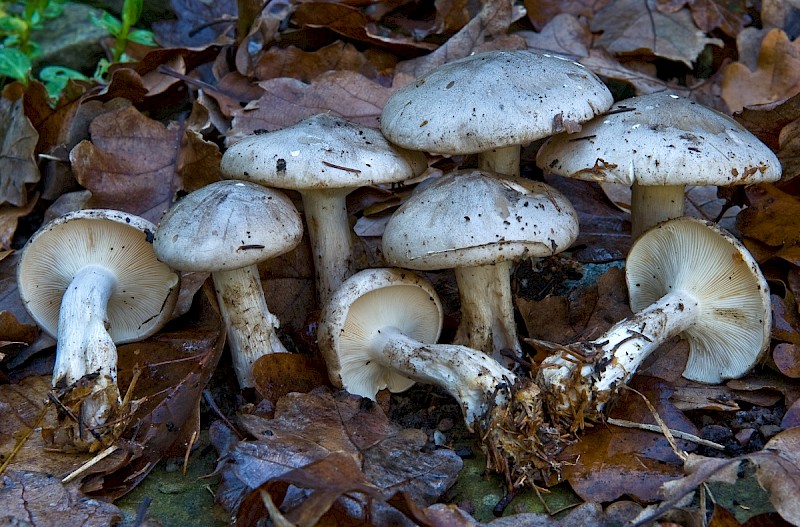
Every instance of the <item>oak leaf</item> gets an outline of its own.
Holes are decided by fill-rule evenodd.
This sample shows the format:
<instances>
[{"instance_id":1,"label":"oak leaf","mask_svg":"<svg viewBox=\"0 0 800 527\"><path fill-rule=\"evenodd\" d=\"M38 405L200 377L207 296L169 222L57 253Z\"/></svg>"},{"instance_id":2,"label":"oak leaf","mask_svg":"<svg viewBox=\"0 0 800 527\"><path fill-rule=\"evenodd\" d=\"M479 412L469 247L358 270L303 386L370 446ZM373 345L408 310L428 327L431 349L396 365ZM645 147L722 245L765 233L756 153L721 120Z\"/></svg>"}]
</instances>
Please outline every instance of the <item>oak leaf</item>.
<instances>
[{"instance_id":1,"label":"oak leaf","mask_svg":"<svg viewBox=\"0 0 800 527\"><path fill-rule=\"evenodd\" d=\"M175 194L181 185L176 169L179 156L179 133L175 127L167 127L145 116L131 106L97 116L90 126L91 141L83 140L70 153L70 159L77 181L92 193L89 207L115 209L139 215L156 223L172 202Z\"/></svg>"},{"instance_id":2,"label":"oak leaf","mask_svg":"<svg viewBox=\"0 0 800 527\"><path fill-rule=\"evenodd\" d=\"M722 84L722 97L731 112L735 113L740 111L745 107L779 102L800 93L800 39L790 40L786 33L779 29L771 29L762 41L758 57L758 67L754 72L740 62L729 64L725 69Z\"/></svg>"},{"instance_id":3,"label":"oak leaf","mask_svg":"<svg viewBox=\"0 0 800 527\"><path fill-rule=\"evenodd\" d=\"M612 3L598 12L591 21L591 29L595 32L603 31L595 44L613 53L625 54L648 50L657 56L685 63L689 68L707 44L722 46L722 41L708 37L695 25L689 12L684 9L671 14L658 11L658 0L622 0Z\"/></svg>"},{"instance_id":4,"label":"oak leaf","mask_svg":"<svg viewBox=\"0 0 800 527\"><path fill-rule=\"evenodd\" d=\"M0 172L3 176L0 180L0 204L8 203L20 207L27 203L27 190L25 185L38 182L40 177L39 171L34 157L34 153L38 139L38 133L24 113L24 106L22 98L14 101L4 98L0 100L0 136L2 140L0 147Z\"/></svg>"}]
</instances>

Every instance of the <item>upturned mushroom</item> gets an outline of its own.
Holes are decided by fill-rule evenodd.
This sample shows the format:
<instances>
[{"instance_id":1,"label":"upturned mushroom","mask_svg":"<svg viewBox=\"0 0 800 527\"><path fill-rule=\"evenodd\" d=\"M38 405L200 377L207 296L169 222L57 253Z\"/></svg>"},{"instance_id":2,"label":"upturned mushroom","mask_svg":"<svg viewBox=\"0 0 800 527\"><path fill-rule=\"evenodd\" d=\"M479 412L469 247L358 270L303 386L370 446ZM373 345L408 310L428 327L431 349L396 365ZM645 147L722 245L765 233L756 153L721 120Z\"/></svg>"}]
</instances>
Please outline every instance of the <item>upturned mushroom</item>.
<instances>
[{"instance_id":1,"label":"upturned mushroom","mask_svg":"<svg viewBox=\"0 0 800 527\"><path fill-rule=\"evenodd\" d=\"M584 419L598 419L621 385L627 383L645 359L663 343L677 335L686 339L690 347L690 354L683 376L691 380L710 384L741 376L751 369L768 346L771 327L771 311L768 286L755 261L739 241L713 223L689 218L676 218L662 223L648 231L635 241L626 262L626 277L633 316L617 323L596 340L562 346L550 345L556 352L541 363L537 379L547 403L551 421L564 429L574 431L582 427Z\"/></svg>"},{"instance_id":2,"label":"upturned mushroom","mask_svg":"<svg viewBox=\"0 0 800 527\"><path fill-rule=\"evenodd\" d=\"M171 207L159 224L153 242L158 258L179 270L211 272L221 313L227 327L228 345L240 388L254 387L252 364L263 355L287 351L276 334L280 322L268 309L258 270L257 264L289 251L301 241L303 231L300 216L291 201L281 192L248 182L226 180L213 183L190 193Z\"/></svg>"},{"instance_id":3,"label":"upturned mushroom","mask_svg":"<svg viewBox=\"0 0 800 527\"><path fill-rule=\"evenodd\" d=\"M442 176L423 190L412 195L392 216L385 229L382 242L384 257L390 265L423 271L454 269L461 303L461 321L454 342L482 351L501 361L509 361L501 354L504 349L521 357L521 347L517 337L510 281L512 263L520 259L548 256L564 250L574 241L578 233L577 215L570 203L561 193L543 183L479 170L462 170Z\"/></svg>"},{"instance_id":4,"label":"upturned mushroom","mask_svg":"<svg viewBox=\"0 0 800 527\"><path fill-rule=\"evenodd\" d=\"M24 246L17 270L18 289L25 307L40 327L58 340L52 384L55 388L63 382L69 388L82 380L81 391L87 394L79 404L77 415L81 422L65 425L67 447L94 449L107 437L114 436L109 424L119 416L121 402L117 379L117 344L138 341L156 333L168 320L176 303L179 287L179 276L156 258L151 244L155 226L143 218L115 210L82 210L61 216L39 229Z\"/></svg>"},{"instance_id":5,"label":"upturned mushroom","mask_svg":"<svg viewBox=\"0 0 800 527\"><path fill-rule=\"evenodd\" d=\"M248 137L234 144L224 154L221 163L221 170L225 178L251 181L265 186L297 190L302 198L305 218L311 244L320 303L324 305L331 294L354 269L352 234L346 208L346 196L358 187L372 185L401 182L421 174L428 167L424 155L418 152L412 152L392 145L377 130L356 124L339 117L327 114L318 114L287 128L273 132Z\"/></svg>"},{"instance_id":6,"label":"upturned mushroom","mask_svg":"<svg viewBox=\"0 0 800 527\"><path fill-rule=\"evenodd\" d=\"M519 486L535 478L545 478L555 466L550 457L538 455L558 448L558 436L542 422L542 402L538 387L528 378L519 376L479 351L460 345L436 344L442 325L442 309L438 296L430 284L409 270L381 268L363 270L348 278L332 296L322 315L318 335L319 346L325 358L332 383L353 393L374 400L378 391L387 387L392 393L407 390L416 381L436 385L448 391L460 404L468 428L479 433L487 449L490 467L505 475L509 485Z\"/></svg>"},{"instance_id":7,"label":"upturned mushroom","mask_svg":"<svg viewBox=\"0 0 800 527\"><path fill-rule=\"evenodd\" d=\"M591 181L621 183L631 186L631 214L632 234L633 238L661 221L683 215L685 185L717 185L721 186L776 181L781 177L781 165L776 155L750 132L728 116L685 98L663 92L635 97L617 102L608 112L584 124L580 133L557 135L547 140L537 153L537 165L549 173Z\"/></svg>"},{"instance_id":8,"label":"upturned mushroom","mask_svg":"<svg viewBox=\"0 0 800 527\"><path fill-rule=\"evenodd\" d=\"M387 100L381 115L381 129L389 140L405 148L440 154L478 154L479 168L514 176L520 176L520 146L566 130L580 129L580 124L607 110L613 102L611 93L595 74L576 62L552 55L523 50L503 50L475 54L440 66L398 90Z\"/></svg>"}]
</instances>

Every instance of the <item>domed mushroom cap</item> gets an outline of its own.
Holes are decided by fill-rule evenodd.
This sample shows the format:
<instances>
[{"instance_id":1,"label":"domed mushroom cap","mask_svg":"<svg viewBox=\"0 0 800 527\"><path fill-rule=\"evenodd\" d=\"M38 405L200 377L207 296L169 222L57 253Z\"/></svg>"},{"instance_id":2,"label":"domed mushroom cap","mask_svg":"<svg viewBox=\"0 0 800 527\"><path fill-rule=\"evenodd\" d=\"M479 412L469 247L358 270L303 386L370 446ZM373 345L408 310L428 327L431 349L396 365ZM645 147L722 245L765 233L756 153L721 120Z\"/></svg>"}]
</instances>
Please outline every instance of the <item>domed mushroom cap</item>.
<instances>
[{"instance_id":1,"label":"domed mushroom cap","mask_svg":"<svg viewBox=\"0 0 800 527\"><path fill-rule=\"evenodd\" d=\"M390 141L407 148L443 154L463 154L478 153L501 147L524 144L566 130L570 123L581 123L608 109L614 100L607 88L592 72L575 62L550 55L518 50L514 51L494 51L473 55L442 65L394 93L388 100L381 115L381 129Z\"/></svg>"},{"instance_id":2,"label":"domed mushroom cap","mask_svg":"<svg viewBox=\"0 0 800 527\"><path fill-rule=\"evenodd\" d=\"M370 359L369 346L374 336L383 328L396 328L404 335L422 343L434 344L438 340L443 320L442 309L438 297L430 284L413 272L399 269L364 269L348 278L332 296L322 315L318 333L320 348L325 358L331 380L337 386L343 387L351 393L374 399L376 393L385 387L394 392L405 391L415 382Z\"/></svg>"},{"instance_id":3,"label":"domed mushroom cap","mask_svg":"<svg viewBox=\"0 0 800 527\"><path fill-rule=\"evenodd\" d=\"M626 276L632 311L640 311L671 291L684 290L696 296L701 312L695 324L681 334L690 344L690 356L683 375L688 379L709 383L742 376L754 365L769 343L771 327L771 310L768 286L754 259L739 241L713 223L689 218L678 218L660 224L643 235L633 244L626 263Z\"/></svg>"},{"instance_id":4,"label":"domed mushroom cap","mask_svg":"<svg viewBox=\"0 0 800 527\"><path fill-rule=\"evenodd\" d=\"M728 116L685 98L666 93L656 93L623 100L615 104L608 113L584 124L580 133L559 135L549 139L537 153L537 165L551 173L592 181L605 181L630 185L635 181L640 185L722 185L745 184L779 180L781 174L781 165L776 155L750 132Z\"/></svg>"},{"instance_id":5,"label":"domed mushroom cap","mask_svg":"<svg viewBox=\"0 0 800 527\"><path fill-rule=\"evenodd\" d=\"M172 206L160 222L155 234L153 244L159 259L182 271L214 271L239 269L260 262L289 251L299 243L302 237L302 225L300 217L292 202L281 192L248 182L225 180L210 184L189 194Z\"/></svg>"},{"instance_id":6,"label":"domed mushroom cap","mask_svg":"<svg viewBox=\"0 0 800 527\"><path fill-rule=\"evenodd\" d=\"M388 142L378 130L356 124L331 114L318 114L287 128L264 134L249 136L230 147L223 156L220 169L226 178L245 180L276 188L305 190L323 188L343 188L404 181L422 173L427 166L423 153L407 151Z\"/></svg>"},{"instance_id":7,"label":"domed mushroom cap","mask_svg":"<svg viewBox=\"0 0 800 527\"><path fill-rule=\"evenodd\" d=\"M26 308L37 323L48 334L56 337L62 298L74 275L88 265L102 266L116 277L116 284L107 304L108 332L114 343L132 342L152 335L168 321L176 302L179 288L179 276L165 264L157 260L151 243L156 226L143 218L115 210L93 209L72 212L55 219L34 234L24 248L17 269L18 288Z\"/></svg>"},{"instance_id":8,"label":"domed mushroom cap","mask_svg":"<svg viewBox=\"0 0 800 527\"><path fill-rule=\"evenodd\" d=\"M518 259L526 256L537 257L552 255L565 249L573 243L578 233L577 214L568 200L559 192L543 183L476 170L463 170L444 175L420 192L412 195L393 215L385 229L382 243L385 259L393 265L420 270L432 270L493 264L501 261Z\"/></svg>"}]
</instances>

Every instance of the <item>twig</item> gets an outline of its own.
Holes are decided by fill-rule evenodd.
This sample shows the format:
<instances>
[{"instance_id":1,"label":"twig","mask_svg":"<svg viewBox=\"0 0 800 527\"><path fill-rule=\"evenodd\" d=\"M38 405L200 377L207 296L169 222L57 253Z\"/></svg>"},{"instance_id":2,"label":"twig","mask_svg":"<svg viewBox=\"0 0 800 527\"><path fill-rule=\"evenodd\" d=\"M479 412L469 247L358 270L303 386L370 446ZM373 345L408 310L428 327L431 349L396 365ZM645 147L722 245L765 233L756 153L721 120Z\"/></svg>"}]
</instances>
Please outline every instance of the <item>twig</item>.
<instances>
[{"instance_id":1,"label":"twig","mask_svg":"<svg viewBox=\"0 0 800 527\"><path fill-rule=\"evenodd\" d=\"M61 480L62 483L66 484L73 480L82 474L87 470L100 461L116 451L120 447L113 445L108 447L89 460L77 469Z\"/></svg>"},{"instance_id":2,"label":"twig","mask_svg":"<svg viewBox=\"0 0 800 527\"><path fill-rule=\"evenodd\" d=\"M668 429L673 436L683 440L685 440L719 450L724 450L724 446L720 444L704 439L692 434L673 429ZM655 432L661 432L662 428L657 425L647 424L612 418L607 418L606 422L613 425L628 428L635 428Z\"/></svg>"}]
</instances>

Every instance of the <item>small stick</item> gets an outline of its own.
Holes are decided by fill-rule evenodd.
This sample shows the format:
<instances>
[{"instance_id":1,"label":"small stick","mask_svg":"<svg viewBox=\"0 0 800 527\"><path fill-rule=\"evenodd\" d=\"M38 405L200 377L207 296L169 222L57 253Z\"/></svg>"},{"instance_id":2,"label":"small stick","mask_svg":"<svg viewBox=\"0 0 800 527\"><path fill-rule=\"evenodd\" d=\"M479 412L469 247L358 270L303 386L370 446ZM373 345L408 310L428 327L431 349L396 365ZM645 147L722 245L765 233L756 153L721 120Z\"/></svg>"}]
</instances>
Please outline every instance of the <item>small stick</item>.
<instances>
[{"instance_id":1,"label":"small stick","mask_svg":"<svg viewBox=\"0 0 800 527\"><path fill-rule=\"evenodd\" d=\"M119 447L113 445L108 447L89 460L80 467L61 480L62 483L66 484L73 480L97 463L111 454L116 451Z\"/></svg>"},{"instance_id":2,"label":"small stick","mask_svg":"<svg viewBox=\"0 0 800 527\"><path fill-rule=\"evenodd\" d=\"M185 452L183 469L182 472L184 477L186 477L188 469L188 464L191 451L192 447L198 439L198 431L194 430L189 441Z\"/></svg>"},{"instance_id":3,"label":"small stick","mask_svg":"<svg viewBox=\"0 0 800 527\"><path fill-rule=\"evenodd\" d=\"M720 444L704 439L692 434L673 429L669 429L670 433L675 437L719 450L724 450L724 446ZM613 425L628 428L636 428L654 432L661 432L662 430L660 426L656 425L640 423L619 419L611 418L607 418L606 422Z\"/></svg>"}]
</instances>

